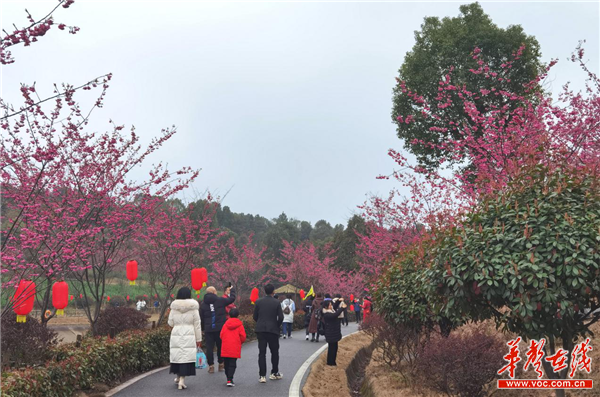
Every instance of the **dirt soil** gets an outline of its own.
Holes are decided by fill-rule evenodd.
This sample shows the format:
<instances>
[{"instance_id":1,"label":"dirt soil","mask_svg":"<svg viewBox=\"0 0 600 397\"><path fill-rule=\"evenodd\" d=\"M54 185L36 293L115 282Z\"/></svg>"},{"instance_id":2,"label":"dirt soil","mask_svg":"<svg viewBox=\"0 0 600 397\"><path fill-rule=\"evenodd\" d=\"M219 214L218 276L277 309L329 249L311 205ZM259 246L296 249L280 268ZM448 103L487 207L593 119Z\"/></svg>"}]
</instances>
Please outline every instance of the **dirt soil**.
<instances>
[{"instance_id":1,"label":"dirt soil","mask_svg":"<svg viewBox=\"0 0 600 397\"><path fill-rule=\"evenodd\" d=\"M335 367L326 365L327 350L325 350L311 366L310 373L302 390L304 397L321 397L325 396L346 397L351 397L346 375L346 369L358 351L363 347L371 344L371 338L362 332L360 332L342 339L339 343L339 348Z\"/></svg>"},{"instance_id":2,"label":"dirt soil","mask_svg":"<svg viewBox=\"0 0 600 397\"><path fill-rule=\"evenodd\" d=\"M447 397L447 395L434 392L424 387L410 388L399 374L390 370L382 360L381 351L375 349L371 361L366 370L366 376L371 385L372 390L375 397L407 397L411 396L434 397ZM566 391L566 397L600 397L600 337L600 324L596 324L591 328L596 337L590 340L593 349L590 353L592 360L592 370L590 374L580 372L576 373L575 378L586 379L593 379L594 389L588 390ZM541 397L554 396L554 392L546 390L497 390L495 380L487 386L487 395L503 397ZM535 372L530 369L526 372L522 372L522 365L527 361L526 352L528 347L525 342L521 342L520 349L522 359L516 378L523 379L535 379ZM491 322L480 325L466 325L455 332L470 332L474 328L483 328L486 332L499 334ZM510 334L500 334L499 338L508 341L516 337Z\"/></svg>"}]
</instances>

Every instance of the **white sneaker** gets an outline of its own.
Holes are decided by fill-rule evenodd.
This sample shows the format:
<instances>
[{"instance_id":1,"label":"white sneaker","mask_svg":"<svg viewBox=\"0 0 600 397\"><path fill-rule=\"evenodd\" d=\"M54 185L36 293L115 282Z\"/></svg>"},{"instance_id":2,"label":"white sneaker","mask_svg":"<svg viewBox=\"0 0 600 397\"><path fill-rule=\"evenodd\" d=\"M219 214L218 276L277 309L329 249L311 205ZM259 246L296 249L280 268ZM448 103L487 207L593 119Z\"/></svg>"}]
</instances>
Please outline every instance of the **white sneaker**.
<instances>
[{"instance_id":1,"label":"white sneaker","mask_svg":"<svg viewBox=\"0 0 600 397\"><path fill-rule=\"evenodd\" d=\"M283 337L283 339L286 339L287 338L285 334Z\"/></svg>"},{"instance_id":2,"label":"white sneaker","mask_svg":"<svg viewBox=\"0 0 600 397\"><path fill-rule=\"evenodd\" d=\"M281 377L283 377L281 373L272 373L269 377L270 380L279 380L283 378Z\"/></svg>"},{"instance_id":3,"label":"white sneaker","mask_svg":"<svg viewBox=\"0 0 600 397\"><path fill-rule=\"evenodd\" d=\"M261 376L259 379L259 383L266 383L266 378L265 376Z\"/></svg>"},{"instance_id":4,"label":"white sneaker","mask_svg":"<svg viewBox=\"0 0 600 397\"><path fill-rule=\"evenodd\" d=\"M308 342L309 338L309 335L306 335L306 339Z\"/></svg>"}]
</instances>

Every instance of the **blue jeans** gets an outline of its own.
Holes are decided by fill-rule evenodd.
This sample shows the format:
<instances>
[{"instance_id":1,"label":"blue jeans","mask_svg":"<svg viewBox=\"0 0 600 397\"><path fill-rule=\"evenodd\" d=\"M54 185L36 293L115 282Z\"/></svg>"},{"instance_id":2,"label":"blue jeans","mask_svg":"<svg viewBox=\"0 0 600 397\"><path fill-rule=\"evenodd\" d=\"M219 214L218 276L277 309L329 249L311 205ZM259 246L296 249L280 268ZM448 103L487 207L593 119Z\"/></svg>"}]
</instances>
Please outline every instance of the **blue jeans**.
<instances>
[{"instance_id":1,"label":"blue jeans","mask_svg":"<svg viewBox=\"0 0 600 397\"><path fill-rule=\"evenodd\" d=\"M290 336L292 331L292 323L283 322L283 333L284 337L285 335Z\"/></svg>"}]
</instances>

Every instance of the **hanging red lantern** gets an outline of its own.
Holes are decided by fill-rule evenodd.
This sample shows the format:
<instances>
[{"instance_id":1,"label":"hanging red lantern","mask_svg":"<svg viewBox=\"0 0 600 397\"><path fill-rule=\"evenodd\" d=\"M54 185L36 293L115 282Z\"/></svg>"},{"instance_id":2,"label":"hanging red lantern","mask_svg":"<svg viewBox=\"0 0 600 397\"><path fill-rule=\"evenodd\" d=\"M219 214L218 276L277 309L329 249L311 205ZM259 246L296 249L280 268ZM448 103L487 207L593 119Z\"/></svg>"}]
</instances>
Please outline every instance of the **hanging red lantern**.
<instances>
[{"instance_id":1,"label":"hanging red lantern","mask_svg":"<svg viewBox=\"0 0 600 397\"><path fill-rule=\"evenodd\" d=\"M36 291L36 286L34 282L26 280L21 280L13 298L13 309L17 316L17 323L26 323L26 316L32 311L34 303Z\"/></svg>"},{"instance_id":2,"label":"hanging red lantern","mask_svg":"<svg viewBox=\"0 0 600 397\"><path fill-rule=\"evenodd\" d=\"M81 300L83 298L83 296L80 292L79 298L80 297Z\"/></svg>"},{"instance_id":3,"label":"hanging red lantern","mask_svg":"<svg viewBox=\"0 0 600 397\"><path fill-rule=\"evenodd\" d=\"M146 294L142 295L146 298L148 298L148 295Z\"/></svg>"},{"instance_id":4,"label":"hanging red lantern","mask_svg":"<svg viewBox=\"0 0 600 397\"><path fill-rule=\"evenodd\" d=\"M299 292L301 299L304 300L305 298L305 292L302 288Z\"/></svg>"},{"instance_id":5,"label":"hanging red lantern","mask_svg":"<svg viewBox=\"0 0 600 397\"><path fill-rule=\"evenodd\" d=\"M127 279L131 282L128 284L133 285L135 285L135 280L137 279L138 275L138 265L137 261L133 260L131 260L126 263L126 267Z\"/></svg>"},{"instance_id":6,"label":"hanging red lantern","mask_svg":"<svg viewBox=\"0 0 600 397\"><path fill-rule=\"evenodd\" d=\"M192 288L197 291L201 291L203 284L202 276L202 272L200 268L195 268L191 270L191 280Z\"/></svg>"},{"instance_id":7,"label":"hanging red lantern","mask_svg":"<svg viewBox=\"0 0 600 397\"><path fill-rule=\"evenodd\" d=\"M253 288L251 292L250 299L252 304L255 304L256 301L259 297L259 291L257 287Z\"/></svg>"},{"instance_id":8,"label":"hanging red lantern","mask_svg":"<svg viewBox=\"0 0 600 397\"><path fill-rule=\"evenodd\" d=\"M197 299L200 299L200 294L197 294Z\"/></svg>"},{"instance_id":9,"label":"hanging red lantern","mask_svg":"<svg viewBox=\"0 0 600 397\"><path fill-rule=\"evenodd\" d=\"M70 299L71 301L75 298L74 297L73 295L70 295Z\"/></svg>"},{"instance_id":10,"label":"hanging red lantern","mask_svg":"<svg viewBox=\"0 0 600 397\"><path fill-rule=\"evenodd\" d=\"M126 297L127 302L128 301L130 300L130 296L128 294Z\"/></svg>"},{"instance_id":11,"label":"hanging red lantern","mask_svg":"<svg viewBox=\"0 0 600 397\"><path fill-rule=\"evenodd\" d=\"M52 303L56 311L56 315L60 316L64 315L64 310L68 304L68 285L65 281L61 281L53 284L52 291Z\"/></svg>"},{"instance_id":12,"label":"hanging red lantern","mask_svg":"<svg viewBox=\"0 0 600 397\"><path fill-rule=\"evenodd\" d=\"M111 300L110 296L107 296L107 302L110 302L110 298Z\"/></svg>"},{"instance_id":13,"label":"hanging red lantern","mask_svg":"<svg viewBox=\"0 0 600 397\"><path fill-rule=\"evenodd\" d=\"M352 294L350 294L350 301L353 302L354 300L354 295Z\"/></svg>"},{"instance_id":14,"label":"hanging red lantern","mask_svg":"<svg viewBox=\"0 0 600 397\"><path fill-rule=\"evenodd\" d=\"M174 294L171 294L171 298L174 298Z\"/></svg>"}]
</instances>

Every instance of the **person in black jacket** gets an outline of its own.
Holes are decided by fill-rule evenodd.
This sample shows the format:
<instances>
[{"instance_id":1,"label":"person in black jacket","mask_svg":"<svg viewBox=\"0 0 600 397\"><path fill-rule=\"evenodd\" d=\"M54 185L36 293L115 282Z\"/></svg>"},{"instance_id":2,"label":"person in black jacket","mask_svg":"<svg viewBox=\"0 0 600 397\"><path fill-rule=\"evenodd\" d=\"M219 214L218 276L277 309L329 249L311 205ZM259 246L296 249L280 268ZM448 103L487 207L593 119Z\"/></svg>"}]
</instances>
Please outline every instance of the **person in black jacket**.
<instances>
[{"instance_id":1,"label":"person in black jacket","mask_svg":"<svg viewBox=\"0 0 600 397\"><path fill-rule=\"evenodd\" d=\"M325 327L325 338L328 344L327 365L336 366L336 361L339 341L342 337L341 332L341 322L338 317L346 307L345 302L341 299L336 311L333 308L333 303L331 300L323 301L322 305L323 307L323 320Z\"/></svg>"},{"instance_id":2,"label":"person in black jacket","mask_svg":"<svg viewBox=\"0 0 600 397\"><path fill-rule=\"evenodd\" d=\"M205 339L207 362L209 366L208 373L214 373L214 345L217 344L217 357L219 365L219 371L224 371L224 361L221 356L221 342L220 333L226 320L226 307L234 302L236 298L235 292L232 288L227 288L224 293L230 297L217 297L215 287L209 286L200 307L201 326L205 334Z\"/></svg>"},{"instance_id":3,"label":"person in black jacket","mask_svg":"<svg viewBox=\"0 0 600 397\"><path fill-rule=\"evenodd\" d=\"M309 327L311 319L312 313L312 308L313 302L312 298L307 298L307 300L305 304L304 305L304 309L303 309L305 313L304 323L306 330L306 339L308 342L309 338Z\"/></svg>"},{"instance_id":4,"label":"person in black jacket","mask_svg":"<svg viewBox=\"0 0 600 397\"><path fill-rule=\"evenodd\" d=\"M259 351L259 383L266 383L266 356L267 344L271 353L271 360L272 366L270 380L277 380L282 379L282 374L279 373L279 331L283 321L283 311L278 300L273 297L274 287L272 284L268 284L263 288L267 296L256 301L253 316L256 323L255 331L257 335Z\"/></svg>"}]
</instances>

